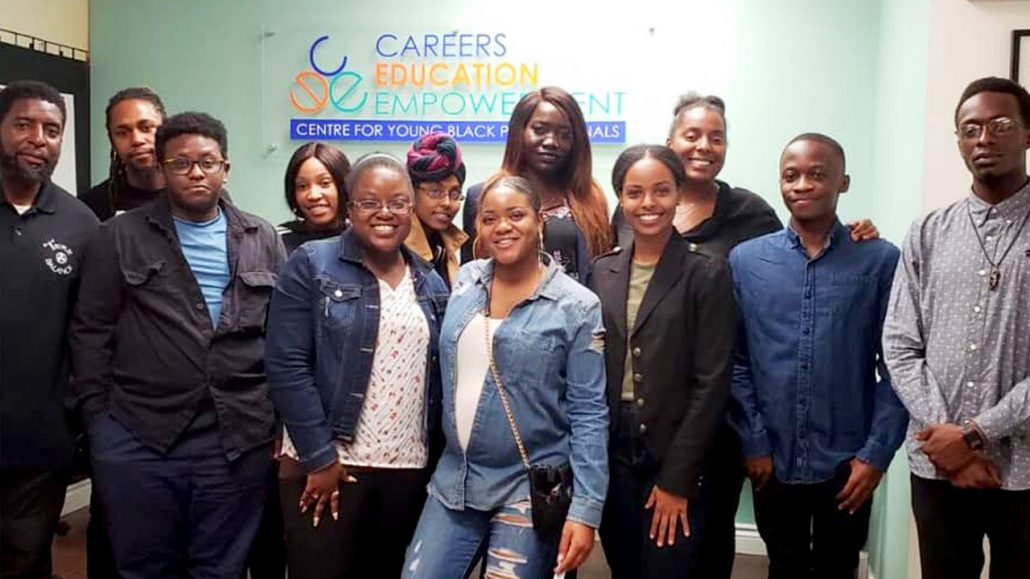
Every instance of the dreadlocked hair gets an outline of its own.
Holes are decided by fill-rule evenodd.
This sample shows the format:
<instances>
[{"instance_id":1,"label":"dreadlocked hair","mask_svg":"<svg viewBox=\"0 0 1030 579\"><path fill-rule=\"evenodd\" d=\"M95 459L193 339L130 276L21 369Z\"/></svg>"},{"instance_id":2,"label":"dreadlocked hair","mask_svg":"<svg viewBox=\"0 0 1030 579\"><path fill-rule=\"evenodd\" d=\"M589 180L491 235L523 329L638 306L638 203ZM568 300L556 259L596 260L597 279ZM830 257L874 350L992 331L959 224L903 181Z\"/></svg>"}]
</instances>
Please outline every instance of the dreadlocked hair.
<instances>
[{"instance_id":1,"label":"dreadlocked hair","mask_svg":"<svg viewBox=\"0 0 1030 579\"><path fill-rule=\"evenodd\" d=\"M160 98L154 90L145 86L143 87L130 87L117 92L110 98L105 110L105 125L110 136L110 129L111 113L114 107L127 100L143 100L153 105L163 121L167 117L164 105ZM107 199L112 211L116 210L120 190L126 178L127 168L118 156L113 144L110 150L110 157Z\"/></svg>"}]
</instances>

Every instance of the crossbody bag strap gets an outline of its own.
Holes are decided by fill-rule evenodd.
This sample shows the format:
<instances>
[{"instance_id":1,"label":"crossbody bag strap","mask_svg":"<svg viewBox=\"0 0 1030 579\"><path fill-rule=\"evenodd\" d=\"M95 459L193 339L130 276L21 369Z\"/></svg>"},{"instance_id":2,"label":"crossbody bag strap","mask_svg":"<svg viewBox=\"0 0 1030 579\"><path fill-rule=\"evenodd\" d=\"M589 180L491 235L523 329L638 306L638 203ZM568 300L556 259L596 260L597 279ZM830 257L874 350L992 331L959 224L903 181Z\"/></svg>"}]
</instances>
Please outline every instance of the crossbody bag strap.
<instances>
[{"instance_id":1,"label":"crossbody bag strap","mask_svg":"<svg viewBox=\"0 0 1030 579\"><path fill-rule=\"evenodd\" d=\"M492 338L490 327L490 319L488 314L484 313L486 344L487 355L491 373L496 386L512 433L522 461L527 471L530 471L530 461L519 430L504 386L493 355Z\"/></svg>"}]
</instances>

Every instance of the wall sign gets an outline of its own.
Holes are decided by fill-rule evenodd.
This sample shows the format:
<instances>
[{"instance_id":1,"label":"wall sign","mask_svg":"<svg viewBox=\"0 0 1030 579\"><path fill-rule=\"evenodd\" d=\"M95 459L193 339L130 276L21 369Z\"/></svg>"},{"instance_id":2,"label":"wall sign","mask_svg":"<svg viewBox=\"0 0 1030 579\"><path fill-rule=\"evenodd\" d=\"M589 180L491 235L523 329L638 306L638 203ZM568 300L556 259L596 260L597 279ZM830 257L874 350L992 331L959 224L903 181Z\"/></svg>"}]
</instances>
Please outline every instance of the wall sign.
<instances>
[{"instance_id":1,"label":"wall sign","mask_svg":"<svg viewBox=\"0 0 1030 579\"><path fill-rule=\"evenodd\" d=\"M431 33L405 35L386 32L370 39L370 58L358 59L346 54L335 54L326 45L330 35L317 36L307 49L308 68L293 75L288 97L295 115L290 121L290 138L296 140L387 141L410 141L430 131L445 131L463 143L503 143L507 138L508 120L516 103L525 93L540 87L541 63L521 60L511 53L509 37L504 33ZM585 115L592 143L625 143L626 125L622 119L627 96L625 91L575 91L575 87L564 87L577 99Z\"/></svg>"}]
</instances>

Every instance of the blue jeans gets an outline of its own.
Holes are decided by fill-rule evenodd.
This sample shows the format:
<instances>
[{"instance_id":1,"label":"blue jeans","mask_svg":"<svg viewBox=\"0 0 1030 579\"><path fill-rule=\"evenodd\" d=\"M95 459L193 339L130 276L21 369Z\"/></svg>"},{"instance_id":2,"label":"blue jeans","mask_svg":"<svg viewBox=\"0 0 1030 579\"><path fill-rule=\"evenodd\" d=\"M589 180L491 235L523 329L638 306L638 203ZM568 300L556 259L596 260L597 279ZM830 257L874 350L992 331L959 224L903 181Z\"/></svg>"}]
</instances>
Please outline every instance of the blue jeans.
<instances>
[{"instance_id":1,"label":"blue jeans","mask_svg":"<svg viewBox=\"0 0 1030 579\"><path fill-rule=\"evenodd\" d=\"M512 576L524 579L551 578L555 566L559 535L548 537L539 535L532 527L529 501L509 505L493 511L479 511L467 508L461 511L447 509L431 495L427 500L411 543L408 548L402 578L409 579L467 578L485 551L485 576Z\"/></svg>"}]
</instances>

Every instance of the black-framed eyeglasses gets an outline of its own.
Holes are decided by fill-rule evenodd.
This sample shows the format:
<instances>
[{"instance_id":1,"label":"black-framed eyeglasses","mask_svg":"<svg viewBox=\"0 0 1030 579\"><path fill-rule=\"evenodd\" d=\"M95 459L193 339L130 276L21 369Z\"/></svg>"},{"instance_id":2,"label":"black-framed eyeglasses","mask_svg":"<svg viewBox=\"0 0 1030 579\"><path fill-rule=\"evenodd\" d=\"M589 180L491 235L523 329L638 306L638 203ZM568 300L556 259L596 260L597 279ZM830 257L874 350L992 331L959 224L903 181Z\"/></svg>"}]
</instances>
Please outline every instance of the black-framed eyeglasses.
<instances>
[{"instance_id":1,"label":"black-framed eyeglasses","mask_svg":"<svg viewBox=\"0 0 1030 579\"><path fill-rule=\"evenodd\" d=\"M198 160L194 160L184 157L175 157L177 158L166 159L161 162L174 174L179 175L185 175L190 173L194 165L198 166L202 172L208 175L216 174L226 165L226 160L213 157L205 157Z\"/></svg>"},{"instance_id":2,"label":"black-framed eyeglasses","mask_svg":"<svg viewBox=\"0 0 1030 579\"><path fill-rule=\"evenodd\" d=\"M968 140L975 140L980 138L985 129L994 136L999 137L1008 135L1015 131L1017 127L1017 122L1010 117L999 117L989 121L984 124L973 122L962 123L956 132L961 139Z\"/></svg>"},{"instance_id":3,"label":"black-framed eyeglasses","mask_svg":"<svg viewBox=\"0 0 1030 579\"><path fill-rule=\"evenodd\" d=\"M349 206L354 209L363 213L370 214L380 213L385 207L390 214L401 215L407 214L411 211L412 205L411 200L402 198L400 199L394 199L384 203L378 200L366 199L350 202Z\"/></svg>"},{"instance_id":4,"label":"black-framed eyeglasses","mask_svg":"<svg viewBox=\"0 0 1030 579\"><path fill-rule=\"evenodd\" d=\"M442 187L436 186L419 185L419 190L425 192L432 200L441 200L446 197L453 201L460 201L465 198L460 188L446 189Z\"/></svg>"}]
</instances>

